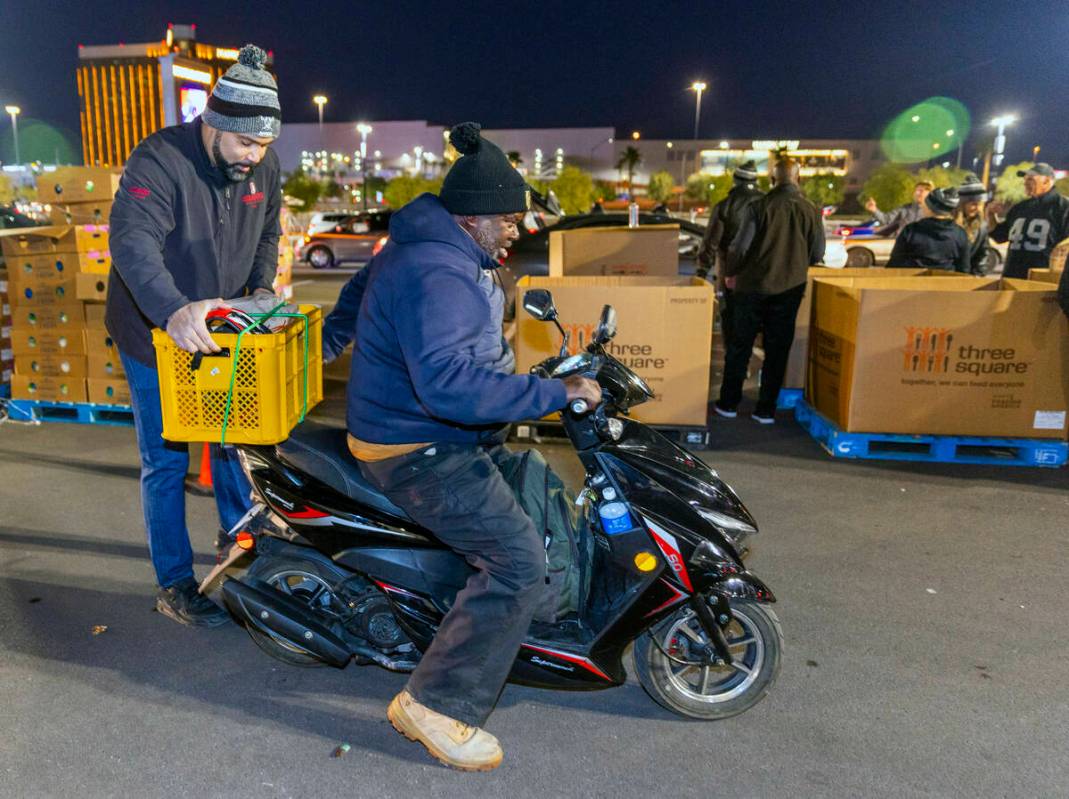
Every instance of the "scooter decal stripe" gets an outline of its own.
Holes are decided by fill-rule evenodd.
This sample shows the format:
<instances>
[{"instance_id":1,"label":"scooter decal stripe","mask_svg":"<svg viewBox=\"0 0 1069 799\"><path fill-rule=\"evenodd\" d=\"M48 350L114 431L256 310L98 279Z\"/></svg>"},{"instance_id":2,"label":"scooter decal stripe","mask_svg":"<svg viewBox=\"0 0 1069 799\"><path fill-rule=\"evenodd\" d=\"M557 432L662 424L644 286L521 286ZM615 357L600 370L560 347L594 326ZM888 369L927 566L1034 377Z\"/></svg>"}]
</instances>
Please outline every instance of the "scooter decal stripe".
<instances>
[{"instance_id":1,"label":"scooter decal stripe","mask_svg":"<svg viewBox=\"0 0 1069 799\"><path fill-rule=\"evenodd\" d=\"M645 519L648 529L682 583L688 591L693 592L693 586L686 570L678 544L674 536L648 519Z\"/></svg>"},{"instance_id":2,"label":"scooter decal stripe","mask_svg":"<svg viewBox=\"0 0 1069 799\"><path fill-rule=\"evenodd\" d=\"M592 662L585 658L530 644L524 642L523 647L532 650L544 653L580 666L594 674L606 680L611 682L611 678L606 674L595 666Z\"/></svg>"},{"instance_id":3,"label":"scooter decal stripe","mask_svg":"<svg viewBox=\"0 0 1069 799\"><path fill-rule=\"evenodd\" d=\"M330 514L305 506L302 510L290 512L283 511L284 515L288 518L299 519L316 519L327 518Z\"/></svg>"},{"instance_id":4,"label":"scooter decal stripe","mask_svg":"<svg viewBox=\"0 0 1069 799\"><path fill-rule=\"evenodd\" d=\"M662 604L645 614L644 618L654 615L660 611L672 605L681 599L685 598L687 595L680 591L674 586L662 578L662 582L670 589L673 591L674 595Z\"/></svg>"},{"instance_id":5,"label":"scooter decal stripe","mask_svg":"<svg viewBox=\"0 0 1069 799\"><path fill-rule=\"evenodd\" d=\"M420 598L418 595L403 589L395 587L373 578L372 581L383 590L388 592L401 594L415 598Z\"/></svg>"}]
</instances>

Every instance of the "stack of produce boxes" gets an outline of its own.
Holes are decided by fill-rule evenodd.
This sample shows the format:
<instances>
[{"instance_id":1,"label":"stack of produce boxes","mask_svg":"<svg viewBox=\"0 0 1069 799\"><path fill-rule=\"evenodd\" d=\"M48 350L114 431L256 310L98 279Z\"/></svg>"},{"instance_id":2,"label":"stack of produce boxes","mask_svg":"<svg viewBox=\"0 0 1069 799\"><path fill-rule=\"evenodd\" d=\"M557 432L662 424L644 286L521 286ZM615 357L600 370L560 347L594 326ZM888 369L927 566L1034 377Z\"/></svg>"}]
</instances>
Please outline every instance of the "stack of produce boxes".
<instances>
[{"instance_id":1,"label":"stack of produce boxes","mask_svg":"<svg viewBox=\"0 0 1069 799\"><path fill-rule=\"evenodd\" d=\"M8 295L8 277L4 262L0 259L0 397L9 394L14 365L11 338L12 325L11 308Z\"/></svg>"},{"instance_id":2,"label":"stack of produce boxes","mask_svg":"<svg viewBox=\"0 0 1069 799\"><path fill-rule=\"evenodd\" d=\"M103 328L103 305L111 263L107 219L118 182L118 172L96 168L68 167L41 176L38 186L38 200L51 204L54 223L66 218L75 223L28 229L2 240L8 268L13 319L12 346L14 353L13 398L47 401L129 404L129 394L115 348Z\"/></svg>"}]
</instances>

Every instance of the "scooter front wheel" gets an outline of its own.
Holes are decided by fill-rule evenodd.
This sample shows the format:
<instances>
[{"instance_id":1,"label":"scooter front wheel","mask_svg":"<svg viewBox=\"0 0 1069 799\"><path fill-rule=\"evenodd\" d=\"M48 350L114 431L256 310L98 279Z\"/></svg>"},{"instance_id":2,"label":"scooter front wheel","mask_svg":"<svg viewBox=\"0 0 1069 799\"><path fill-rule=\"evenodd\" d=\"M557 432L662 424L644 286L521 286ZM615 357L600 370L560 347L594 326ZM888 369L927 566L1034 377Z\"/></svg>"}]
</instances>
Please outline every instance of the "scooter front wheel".
<instances>
[{"instance_id":1,"label":"scooter front wheel","mask_svg":"<svg viewBox=\"0 0 1069 799\"><path fill-rule=\"evenodd\" d=\"M770 690L779 672L783 639L778 618L769 607L750 601L739 601L732 604L733 619L724 632L733 661L731 665L708 657L710 643L694 611L688 607L682 608L636 640L634 650L636 670L642 686L653 699L667 709L686 717L703 720L719 720L742 713L758 703Z\"/></svg>"}]
</instances>

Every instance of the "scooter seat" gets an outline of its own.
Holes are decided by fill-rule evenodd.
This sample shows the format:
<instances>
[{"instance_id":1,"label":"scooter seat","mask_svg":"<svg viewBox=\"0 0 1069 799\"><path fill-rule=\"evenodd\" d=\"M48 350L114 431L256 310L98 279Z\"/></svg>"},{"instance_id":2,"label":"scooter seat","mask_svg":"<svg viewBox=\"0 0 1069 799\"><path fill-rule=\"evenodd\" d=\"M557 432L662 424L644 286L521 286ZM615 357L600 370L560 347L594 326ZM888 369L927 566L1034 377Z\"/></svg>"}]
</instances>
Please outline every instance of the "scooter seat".
<instances>
[{"instance_id":1,"label":"scooter seat","mask_svg":"<svg viewBox=\"0 0 1069 799\"><path fill-rule=\"evenodd\" d=\"M408 515L368 482L360 472L357 462L348 449L346 429L306 420L296 427L287 440L276 446L276 451L280 458L293 467L327 485L355 501L402 520L410 521Z\"/></svg>"}]
</instances>

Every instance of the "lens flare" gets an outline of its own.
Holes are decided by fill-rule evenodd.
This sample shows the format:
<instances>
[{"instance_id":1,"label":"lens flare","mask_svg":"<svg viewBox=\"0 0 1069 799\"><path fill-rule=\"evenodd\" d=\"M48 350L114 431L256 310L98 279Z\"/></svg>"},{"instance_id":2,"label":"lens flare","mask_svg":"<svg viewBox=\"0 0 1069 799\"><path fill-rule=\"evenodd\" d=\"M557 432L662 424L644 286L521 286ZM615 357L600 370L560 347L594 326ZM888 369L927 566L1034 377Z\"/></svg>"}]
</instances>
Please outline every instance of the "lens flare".
<instances>
[{"instance_id":1,"label":"lens flare","mask_svg":"<svg viewBox=\"0 0 1069 799\"><path fill-rule=\"evenodd\" d=\"M904 110L887 124L881 138L881 147L890 161L901 163L918 163L955 150L967 138L970 128L970 115L964 105L955 99L947 97L931 97Z\"/></svg>"}]
</instances>

